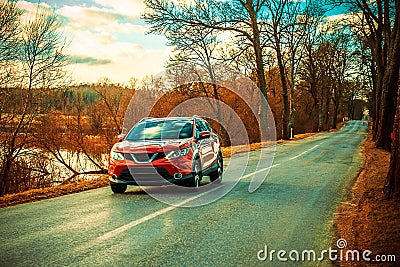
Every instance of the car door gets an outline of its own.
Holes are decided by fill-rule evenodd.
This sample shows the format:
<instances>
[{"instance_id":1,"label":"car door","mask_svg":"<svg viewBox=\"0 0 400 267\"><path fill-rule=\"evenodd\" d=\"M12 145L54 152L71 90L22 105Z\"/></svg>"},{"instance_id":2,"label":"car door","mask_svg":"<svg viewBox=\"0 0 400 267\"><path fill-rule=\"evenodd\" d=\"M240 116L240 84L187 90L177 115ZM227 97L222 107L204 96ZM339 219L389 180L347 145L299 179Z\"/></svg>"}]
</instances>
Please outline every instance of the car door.
<instances>
[{"instance_id":1,"label":"car door","mask_svg":"<svg viewBox=\"0 0 400 267\"><path fill-rule=\"evenodd\" d=\"M196 120L196 137L198 140L198 147L201 159L202 164L202 168L203 170L210 167L213 161L213 140L211 136L209 138L199 139L200 132L210 131L209 130L204 121L200 120Z\"/></svg>"},{"instance_id":2,"label":"car door","mask_svg":"<svg viewBox=\"0 0 400 267\"><path fill-rule=\"evenodd\" d=\"M211 151L210 154L210 165L211 165L217 161L219 149L219 142L218 137L217 135L213 133L211 126L209 125L207 121L203 121L205 129L211 133L209 146L210 146Z\"/></svg>"}]
</instances>

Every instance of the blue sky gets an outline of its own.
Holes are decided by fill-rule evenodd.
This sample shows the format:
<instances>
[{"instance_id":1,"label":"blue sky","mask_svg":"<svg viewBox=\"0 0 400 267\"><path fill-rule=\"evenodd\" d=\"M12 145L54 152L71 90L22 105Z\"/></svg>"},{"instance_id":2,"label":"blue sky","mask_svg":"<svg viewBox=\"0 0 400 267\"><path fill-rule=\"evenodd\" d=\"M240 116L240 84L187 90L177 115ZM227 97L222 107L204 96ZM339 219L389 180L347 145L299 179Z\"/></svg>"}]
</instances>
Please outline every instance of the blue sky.
<instances>
[{"instance_id":1,"label":"blue sky","mask_svg":"<svg viewBox=\"0 0 400 267\"><path fill-rule=\"evenodd\" d=\"M95 82L104 77L108 77L114 82L127 83L131 77L141 78L146 75L155 74L163 70L164 63L168 56L169 48L165 45L166 41L164 37L146 34L147 27L140 17L145 7L142 0L65 0L61 1L51 0L27 0L20 2L20 6L29 11L34 12L37 3L50 7L63 19L64 23L62 30L69 43L67 51L74 63L70 67L74 80L78 82Z\"/></svg>"}]
</instances>

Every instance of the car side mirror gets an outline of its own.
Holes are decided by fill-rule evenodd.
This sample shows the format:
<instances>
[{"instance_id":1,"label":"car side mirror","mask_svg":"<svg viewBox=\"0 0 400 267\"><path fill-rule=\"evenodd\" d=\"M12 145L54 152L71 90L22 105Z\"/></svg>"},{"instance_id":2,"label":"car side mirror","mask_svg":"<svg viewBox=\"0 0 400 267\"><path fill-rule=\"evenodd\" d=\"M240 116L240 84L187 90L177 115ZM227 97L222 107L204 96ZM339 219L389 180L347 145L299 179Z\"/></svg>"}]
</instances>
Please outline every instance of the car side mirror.
<instances>
[{"instance_id":1,"label":"car side mirror","mask_svg":"<svg viewBox=\"0 0 400 267\"><path fill-rule=\"evenodd\" d=\"M121 134L117 136L117 142L121 142L125 139L126 135L127 134Z\"/></svg>"},{"instance_id":2,"label":"car side mirror","mask_svg":"<svg viewBox=\"0 0 400 267\"><path fill-rule=\"evenodd\" d=\"M200 132L199 136L199 140L203 139L210 138L211 134L209 131L202 131L204 132Z\"/></svg>"}]
</instances>

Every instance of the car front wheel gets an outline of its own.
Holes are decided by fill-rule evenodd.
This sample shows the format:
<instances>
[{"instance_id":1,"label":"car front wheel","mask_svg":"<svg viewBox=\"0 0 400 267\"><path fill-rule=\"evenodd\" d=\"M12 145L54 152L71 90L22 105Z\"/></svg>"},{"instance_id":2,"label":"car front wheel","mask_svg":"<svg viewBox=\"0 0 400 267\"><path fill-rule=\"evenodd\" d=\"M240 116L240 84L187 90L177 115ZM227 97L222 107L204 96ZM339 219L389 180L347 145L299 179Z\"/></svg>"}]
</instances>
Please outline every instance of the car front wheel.
<instances>
[{"instance_id":1,"label":"car front wheel","mask_svg":"<svg viewBox=\"0 0 400 267\"><path fill-rule=\"evenodd\" d=\"M200 184L202 177L201 165L199 160L198 160L194 162L193 168L192 177L189 182L189 186L198 188L200 185Z\"/></svg>"},{"instance_id":2,"label":"car front wheel","mask_svg":"<svg viewBox=\"0 0 400 267\"><path fill-rule=\"evenodd\" d=\"M223 159L221 153L218 153L217 165L217 169L213 172L210 175L210 181L213 182L220 183L222 181L223 165Z\"/></svg>"},{"instance_id":3,"label":"car front wheel","mask_svg":"<svg viewBox=\"0 0 400 267\"><path fill-rule=\"evenodd\" d=\"M127 185L123 184L113 184L109 185L111 186L111 191L112 189L113 193L121 194L125 192L127 188Z\"/></svg>"}]
</instances>

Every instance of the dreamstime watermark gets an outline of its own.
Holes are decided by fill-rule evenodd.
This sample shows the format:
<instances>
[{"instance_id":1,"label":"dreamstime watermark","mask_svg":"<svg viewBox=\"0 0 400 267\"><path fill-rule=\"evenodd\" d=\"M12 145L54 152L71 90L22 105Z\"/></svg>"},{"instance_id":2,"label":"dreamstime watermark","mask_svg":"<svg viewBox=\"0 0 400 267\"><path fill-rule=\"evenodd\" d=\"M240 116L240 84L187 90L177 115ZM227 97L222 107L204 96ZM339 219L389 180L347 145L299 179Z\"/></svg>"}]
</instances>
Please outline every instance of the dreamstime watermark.
<instances>
[{"instance_id":1,"label":"dreamstime watermark","mask_svg":"<svg viewBox=\"0 0 400 267\"><path fill-rule=\"evenodd\" d=\"M351 261L380 262L396 262L396 255L390 255L376 254L375 256L371 250L355 250L347 249L347 241L342 238L337 240L335 249L331 247L326 250L322 250L318 252L314 250L289 250L291 251L284 250L280 250L270 249L266 244L263 249L258 251L257 256L258 260L263 261L268 261L272 262L275 261L286 262L290 261L293 262L314 261L312 262L319 261L327 260L334 261Z\"/></svg>"}]
</instances>

